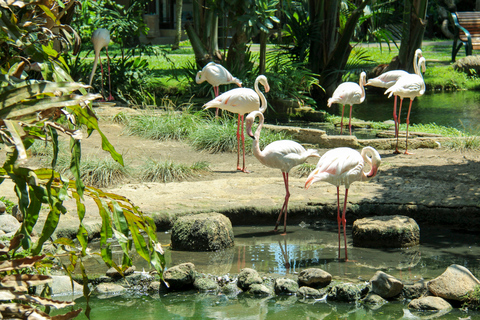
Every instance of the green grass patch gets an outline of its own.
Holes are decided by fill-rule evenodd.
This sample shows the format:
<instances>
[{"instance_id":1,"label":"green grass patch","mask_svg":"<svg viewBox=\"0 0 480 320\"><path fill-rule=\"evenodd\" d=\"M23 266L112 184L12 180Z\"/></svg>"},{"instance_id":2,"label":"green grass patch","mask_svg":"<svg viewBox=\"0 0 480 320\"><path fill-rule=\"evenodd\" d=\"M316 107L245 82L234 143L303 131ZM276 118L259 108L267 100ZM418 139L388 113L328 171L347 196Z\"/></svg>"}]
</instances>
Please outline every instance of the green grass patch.
<instances>
[{"instance_id":1,"label":"green grass patch","mask_svg":"<svg viewBox=\"0 0 480 320\"><path fill-rule=\"evenodd\" d=\"M12 212L12 208L17 204L7 199L3 196L0 196L0 201L4 203L6 208L6 212L11 214Z\"/></svg>"},{"instance_id":2,"label":"green grass patch","mask_svg":"<svg viewBox=\"0 0 480 320\"><path fill-rule=\"evenodd\" d=\"M296 175L300 178L308 177L308 175L316 168L316 164L304 163L298 166L293 169Z\"/></svg>"},{"instance_id":3,"label":"green grass patch","mask_svg":"<svg viewBox=\"0 0 480 320\"><path fill-rule=\"evenodd\" d=\"M165 183L169 182L180 181L206 173L210 171L209 163L203 162L197 162L190 166L183 164L179 164L169 160L163 161L157 161L153 159L148 159L142 168L142 171L140 175L142 181L155 182L161 182Z\"/></svg>"},{"instance_id":4,"label":"green grass patch","mask_svg":"<svg viewBox=\"0 0 480 320\"><path fill-rule=\"evenodd\" d=\"M110 158L101 159L95 158L85 158L81 163L80 167L81 177L85 185L88 185L101 188L114 186L122 182L125 178L129 176L131 169L128 165L124 166L121 165L117 162Z\"/></svg>"}]
</instances>

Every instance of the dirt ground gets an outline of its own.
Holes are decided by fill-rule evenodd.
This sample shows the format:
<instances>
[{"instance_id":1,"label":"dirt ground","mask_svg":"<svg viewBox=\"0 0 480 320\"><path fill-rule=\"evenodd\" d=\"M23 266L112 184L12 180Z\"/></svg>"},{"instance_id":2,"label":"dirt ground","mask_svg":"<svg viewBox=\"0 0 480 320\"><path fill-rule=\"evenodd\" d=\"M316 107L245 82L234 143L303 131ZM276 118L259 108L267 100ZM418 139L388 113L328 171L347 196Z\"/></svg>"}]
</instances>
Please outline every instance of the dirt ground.
<instances>
[{"instance_id":1,"label":"dirt ground","mask_svg":"<svg viewBox=\"0 0 480 320\"><path fill-rule=\"evenodd\" d=\"M184 142L174 141L154 141L126 135L121 125L101 120L101 129L118 152L123 155L125 163L133 167L142 165L147 159L168 160L189 165L197 161L205 161L210 164L211 172L187 181L167 183L143 183L135 176L107 190L130 198L144 213L155 215L209 211L216 211L228 214L233 223L254 223L262 211L273 224L284 199L285 190L280 170L265 167L250 153L246 158L248 173L236 171L236 153L226 153L214 154L196 151ZM470 151L460 152L440 147L433 149L415 149L413 155L393 154L391 150L379 150L382 160L378 175L369 182L355 182L349 190L349 209L346 219L350 222L359 217L373 215L406 214L419 221L456 225L473 229L480 228L480 183L480 153ZM335 218L336 188L327 183L317 183L307 190L303 189L307 177L300 177L295 168L290 174L290 186L289 223L297 223L310 219ZM95 133L82 141L82 156L106 157L107 153L102 150L99 135ZM0 186L0 193L14 198L12 185L5 183ZM99 219L94 206L91 202L86 216L90 219ZM114 113L119 109L111 108L110 110L98 109L99 116L104 116ZM315 164L319 159L309 158L309 163ZM73 202L66 207L74 210ZM328 149L318 149L321 155ZM344 190L340 192L343 200ZM251 143L248 137L245 143Z\"/></svg>"}]
</instances>

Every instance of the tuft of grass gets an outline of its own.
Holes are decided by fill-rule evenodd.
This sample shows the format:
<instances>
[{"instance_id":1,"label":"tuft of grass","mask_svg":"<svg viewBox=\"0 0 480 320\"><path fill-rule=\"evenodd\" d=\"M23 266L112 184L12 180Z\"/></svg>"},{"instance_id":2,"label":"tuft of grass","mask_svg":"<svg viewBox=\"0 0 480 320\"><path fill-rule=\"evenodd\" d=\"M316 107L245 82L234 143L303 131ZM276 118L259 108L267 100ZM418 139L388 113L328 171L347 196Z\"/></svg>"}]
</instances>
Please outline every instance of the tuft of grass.
<instances>
[{"instance_id":1,"label":"tuft of grass","mask_svg":"<svg viewBox=\"0 0 480 320\"><path fill-rule=\"evenodd\" d=\"M127 133L131 135L137 135L149 139L156 139L160 140L175 139L179 140L188 137L197 127L202 118L198 115L187 112L176 112L154 113L148 111L140 115L122 116L121 120L125 124Z\"/></svg>"},{"instance_id":2,"label":"tuft of grass","mask_svg":"<svg viewBox=\"0 0 480 320\"><path fill-rule=\"evenodd\" d=\"M295 171L297 176L300 178L307 177L316 167L316 165L308 163L304 163L294 168Z\"/></svg>"},{"instance_id":3,"label":"tuft of grass","mask_svg":"<svg viewBox=\"0 0 480 320\"><path fill-rule=\"evenodd\" d=\"M142 181L157 182L162 182L164 183L178 181L182 181L187 179L201 174L210 171L209 164L205 162L197 162L190 166L183 164L179 164L169 160L159 162L153 159L148 159L143 167L142 173L140 175Z\"/></svg>"},{"instance_id":4,"label":"tuft of grass","mask_svg":"<svg viewBox=\"0 0 480 320\"><path fill-rule=\"evenodd\" d=\"M102 188L116 185L128 177L131 170L129 166L122 166L117 162L110 158L101 159L93 158L87 158L81 161L80 169L82 180L86 185Z\"/></svg>"},{"instance_id":5,"label":"tuft of grass","mask_svg":"<svg viewBox=\"0 0 480 320\"><path fill-rule=\"evenodd\" d=\"M218 120L206 121L204 125L198 127L190 136L190 140L191 144L195 150L205 150L212 153L229 152L237 151L238 142L237 141L237 119L228 116L224 116ZM291 136L286 132L279 132L270 130L263 128L260 139L260 147L262 150L265 146L274 141L287 139L291 139ZM246 132L244 128L245 142L245 151L250 153L252 144L251 138L246 135ZM255 127L251 129L255 131Z\"/></svg>"},{"instance_id":6,"label":"tuft of grass","mask_svg":"<svg viewBox=\"0 0 480 320\"><path fill-rule=\"evenodd\" d=\"M9 213L13 212L12 211L12 209L16 204L8 199L7 200L4 196L0 196L0 201L4 203L6 208L6 212Z\"/></svg>"},{"instance_id":7,"label":"tuft of grass","mask_svg":"<svg viewBox=\"0 0 480 320\"><path fill-rule=\"evenodd\" d=\"M205 150L212 153L216 153L233 151L237 149L237 140L236 136L237 128L237 120L224 116L218 120L206 121L203 125L192 132L189 138L191 144L195 150Z\"/></svg>"}]
</instances>

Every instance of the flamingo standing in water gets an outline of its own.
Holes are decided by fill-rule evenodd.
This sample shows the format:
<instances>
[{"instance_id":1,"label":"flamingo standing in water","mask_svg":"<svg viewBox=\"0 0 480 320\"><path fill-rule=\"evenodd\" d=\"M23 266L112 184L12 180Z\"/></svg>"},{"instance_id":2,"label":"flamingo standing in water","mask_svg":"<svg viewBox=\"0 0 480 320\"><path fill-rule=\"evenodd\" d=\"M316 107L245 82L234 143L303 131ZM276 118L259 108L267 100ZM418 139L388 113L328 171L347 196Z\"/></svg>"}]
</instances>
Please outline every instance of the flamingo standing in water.
<instances>
[{"instance_id":1,"label":"flamingo standing in water","mask_svg":"<svg viewBox=\"0 0 480 320\"><path fill-rule=\"evenodd\" d=\"M105 47L107 58L108 69L109 89L109 94L108 101L114 100L114 99L111 93L110 67L109 60L108 51L108 47L110 40L110 33L107 29L99 28L93 32L91 40L92 40L95 55L93 67L90 77L89 82L90 87L97 67L98 62L100 59L100 52L104 46ZM103 74L104 76L103 67L101 61L100 62L102 78L102 94L105 98L103 87Z\"/></svg>"},{"instance_id":2,"label":"flamingo standing in water","mask_svg":"<svg viewBox=\"0 0 480 320\"><path fill-rule=\"evenodd\" d=\"M351 127L352 106L355 104L360 104L364 101L365 97L365 93L364 86L366 83L366 73L362 72L360 75L359 84L352 82L345 82L339 85L335 90L331 98L329 98L327 104L329 108L333 103L337 103L342 104L341 132L341 135L343 132L343 119L345 104L350 105L349 124L349 129L350 135L352 134Z\"/></svg>"},{"instance_id":3,"label":"flamingo standing in water","mask_svg":"<svg viewBox=\"0 0 480 320\"><path fill-rule=\"evenodd\" d=\"M351 183L358 181L365 181L369 180L375 176L381 163L381 158L378 152L373 147L366 147L362 149L361 153L353 149L345 147L333 149L325 153L320 159L315 170L311 172L306 181L305 188L307 189L314 183L318 181L325 181L337 187L337 211L338 233L339 244L338 249L338 257L340 260L340 252L341 224L343 225L343 229L345 248L345 260L348 260L347 250L346 229L346 212L348 192ZM340 216L340 209L339 186L345 184L345 196L342 216ZM367 173L363 170L365 162L370 165L371 170Z\"/></svg>"},{"instance_id":4,"label":"flamingo standing in water","mask_svg":"<svg viewBox=\"0 0 480 320\"><path fill-rule=\"evenodd\" d=\"M224 85L234 83L241 87L242 83L238 78L233 77L229 71L221 65L214 62L209 62L202 70L197 72L196 77L196 83L198 84L202 83L206 81L213 86L215 97L218 97L219 93L219 85ZM218 117L218 108L216 108L215 116Z\"/></svg>"},{"instance_id":5,"label":"flamingo standing in water","mask_svg":"<svg viewBox=\"0 0 480 320\"><path fill-rule=\"evenodd\" d=\"M410 73L399 78L394 85L389 88L385 91L389 98L393 95L400 97L400 104L398 116L398 127L400 123L400 118L402 103L404 98L409 98L410 100L406 123L407 124L406 133L406 146L404 154L412 154L408 152L408 137L409 119L412 105L414 98L423 95L425 92L425 85L422 74L425 70L425 58L423 57L420 49L417 49L415 57L420 57L418 61L415 61L414 68L415 73L410 75ZM395 150L395 153L400 153L398 150L398 133L396 138L397 138Z\"/></svg>"},{"instance_id":6,"label":"flamingo standing in water","mask_svg":"<svg viewBox=\"0 0 480 320\"><path fill-rule=\"evenodd\" d=\"M388 89L395 84L400 77L410 74L406 71L402 70L393 70L384 73L375 78L367 80L366 86L371 86ZM416 50L413 62L414 69L420 65L422 65L422 68L425 69L425 60L422 56L422 53L420 49ZM398 139L398 135L399 121L397 118L397 95L394 95L394 100L393 117L395 125L395 138ZM395 153L399 153L398 149L396 149Z\"/></svg>"},{"instance_id":7,"label":"flamingo standing in water","mask_svg":"<svg viewBox=\"0 0 480 320\"><path fill-rule=\"evenodd\" d=\"M286 235L286 226L288 202L290 197L288 180L289 176L289 172L292 168L305 162L310 157L320 157L317 150L311 149L306 150L303 146L296 142L289 140L281 140L275 141L266 146L262 152L260 149L259 141L261 131L264 121L263 113L259 111L252 111L246 118L246 130L248 135L254 139L253 144L253 155L264 165L273 168L280 169L282 172L286 193L285 199L277 220L274 230L275 233L281 220L282 214L284 215L284 228L283 235ZM254 135L252 132L252 126L256 117L259 117L259 124Z\"/></svg>"},{"instance_id":8,"label":"flamingo standing in water","mask_svg":"<svg viewBox=\"0 0 480 320\"><path fill-rule=\"evenodd\" d=\"M256 111L265 112L267 105L265 97L259 88L259 83L263 85L267 93L270 89L267 79L264 75L260 75L256 79L253 90L249 88L237 88L227 91L204 105L204 109L214 108L218 108L238 114L237 131L237 169L243 172L247 172L245 164L245 152L244 129L244 115L251 112ZM243 159L243 167L241 168L239 164L240 162L240 140L242 141ZM240 132L240 126L241 128L241 135Z\"/></svg>"}]
</instances>

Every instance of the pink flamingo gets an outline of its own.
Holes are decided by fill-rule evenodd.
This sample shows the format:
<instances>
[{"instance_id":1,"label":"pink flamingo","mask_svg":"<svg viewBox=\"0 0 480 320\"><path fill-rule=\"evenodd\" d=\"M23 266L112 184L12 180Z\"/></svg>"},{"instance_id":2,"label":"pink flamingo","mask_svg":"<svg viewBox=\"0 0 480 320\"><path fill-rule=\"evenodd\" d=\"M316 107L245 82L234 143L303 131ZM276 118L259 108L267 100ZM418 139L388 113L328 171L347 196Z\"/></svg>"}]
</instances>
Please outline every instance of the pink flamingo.
<instances>
[{"instance_id":1,"label":"pink flamingo","mask_svg":"<svg viewBox=\"0 0 480 320\"><path fill-rule=\"evenodd\" d=\"M329 108L333 103L337 103L342 104L341 133L343 133L343 119L345 104L350 105L349 125L349 129L350 135L352 134L351 127L352 106L355 104L360 104L364 101L365 97L365 93L364 86L366 82L366 73L362 72L360 75L359 84L352 82L345 82L339 85L334 92L331 98L329 98L327 104Z\"/></svg>"},{"instance_id":2,"label":"pink flamingo","mask_svg":"<svg viewBox=\"0 0 480 320\"><path fill-rule=\"evenodd\" d=\"M425 92L425 85L422 74L422 71L425 71L425 58L423 57L420 49L417 49L415 57L421 57L415 62L414 67L415 74L410 74L410 73L399 78L394 85L389 88L385 91L389 98L393 95L400 97L400 104L398 116L398 127L400 123L400 118L402 103L404 98L409 98L410 100L409 109L407 114L407 118L406 122L407 126L406 133L406 148L404 154L412 154L408 152L408 137L409 119L412 105L414 98L423 95ZM394 153L400 153L398 150L398 131L396 139L397 137L396 145ZM395 107L394 110L395 113Z\"/></svg>"},{"instance_id":3,"label":"pink flamingo","mask_svg":"<svg viewBox=\"0 0 480 320\"><path fill-rule=\"evenodd\" d=\"M317 150L311 149L306 150L303 146L296 142L289 140L281 140L275 141L267 145L262 152L260 149L259 140L262 127L264 123L264 117L262 112L258 111L253 111L245 118L247 134L254 139L253 144L253 154L262 164L268 167L279 169L282 171L286 193L285 199L277 220L274 230L276 232L283 213L284 215L284 230L283 235L286 235L286 226L288 202L290 196L288 178L289 180L289 172L292 168L305 162L310 157L320 157ZM256 117L259 117L259 124L254 135L252 132L252 126Z\"/></svg>"},{"instance_id":4,"label":"pink flamingo","mask_svg":"<svg viewBox=\"0 0 480 320\"><path fill-rule=\"evenodd\" d=\"M229 71L221 65L213 62L209 62L202 70L197 72L196 77L196 83L198 84L202 83L206 81L213 86L215 97L218 97L219 93L219 85L224 85L234 83L241 87L242 83L238 78L233 77ZM216 108L215 116L218 117L218 108Z\"/></svg>"},{"instance_id":5,"label":"pink flamingo","mask_svg":"<svg viewBox=\"0 0 480 320\"><path fill-rule=\"evenodd\" d=\"M245 156L244 125L244 115L253 111L260 111L261 113L265 112L267 105L265 97L259 88L259 83L263 85L267 93L270 89L267 79L264 75L260 75L256 79L253 90L249 88L237 88L227 91L204 105L204 109L214 108L218 108L238 114L237 131L237 169L243 172L247 172L245 164ZM243 167L241 168L239 164L240 162L240 138L242 142L243 158ZM241 135L240 132L240 126L241 128Z\"/></svg>"},{"instance_id":6,"label":"pink flamingo","mask_svg":"<svg viewBox=\"0 0 480 320\"><path fill-rule=\"evenodd\" d=\"M93 67L90 77L89 82L90 87L97 67L98 62L100 59L100 52L104 46L105 47L107 58L108 69L109 87L109 94L108 101L114 100L114 99L111 93L110 67L109 60L108 51L108 47L110 40L110 33L107 29L101 28L94 31L92 35L92 41L95 55ZM100 63L101 68L102 80L102 94L105 98L103 87L103 75L104 75L102 63Z\"/></svg>"},{"instance_id":7,"label":"pink flamingo","mask_svg":"<svg viewBox=\"0 0 480 320\"><path fill-rule=\"evenodd\" d=\"M340 253L341 223L343 226L343 230L345 246L345 260L348 260L347 250L346 229L346 212L348 192L351 183L358 181L365 181L369 180L375 176L381 163L381 158L378 152L373 147L366 147L362 149L361 153L351 148L342 147L333 149L325 153L320 159L315 170L311 172L306 181L305 188L308 189L314 183L318 181L325 181L337 187L337 211L338 233L339 244L338 251L338 257L340 260ZM345 196L342 216L340 216L340 209L339 186L345 184ZM363 170L365 162L371 166L371 170L367 173Z\"/></svg>"},{"instance_id":8,"label":"pink flamingo","mask_svg":"<svg viewBox=\"0 0 480 320\"><path fill-rule=\"evenodd\" d=\"M395 84L400 77L410 74L406 71L402 70L393 70L384 73L375 78L367 80L366 86L371 86L383 88L389 88ZM395 126L395 138L398 138L398 132L399 124L396 111L397 107L397 97L398 96L394 95L394 104L393 115ZM417 60L423 55L420 49L416 50L413 62L414 70L419 65L423 63L423 68L425 68L424 64L426 59L421 60ZM397 148L395 153L399 153Z\"/></svg>"}]
</instances>

